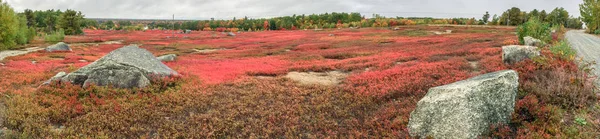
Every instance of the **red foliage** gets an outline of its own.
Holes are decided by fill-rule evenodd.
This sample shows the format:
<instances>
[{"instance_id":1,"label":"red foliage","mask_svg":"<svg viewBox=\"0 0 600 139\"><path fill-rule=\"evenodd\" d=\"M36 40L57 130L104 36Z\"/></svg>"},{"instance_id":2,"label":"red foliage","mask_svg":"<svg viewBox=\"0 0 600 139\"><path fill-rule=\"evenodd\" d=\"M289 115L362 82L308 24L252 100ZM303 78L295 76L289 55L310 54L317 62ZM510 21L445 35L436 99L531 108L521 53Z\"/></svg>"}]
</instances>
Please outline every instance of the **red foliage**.
<instances>
[{"instance_id":1,"label":"red foliage","mask_svg":"<svg viewBox=\"0 0 600 139\"><path fill-rule=\"evenodd\" d=\"M221 28L216 28L216 31L219 32L223 32L227 29L226 28L220 27Z\"/></svg>"}]
</instances>

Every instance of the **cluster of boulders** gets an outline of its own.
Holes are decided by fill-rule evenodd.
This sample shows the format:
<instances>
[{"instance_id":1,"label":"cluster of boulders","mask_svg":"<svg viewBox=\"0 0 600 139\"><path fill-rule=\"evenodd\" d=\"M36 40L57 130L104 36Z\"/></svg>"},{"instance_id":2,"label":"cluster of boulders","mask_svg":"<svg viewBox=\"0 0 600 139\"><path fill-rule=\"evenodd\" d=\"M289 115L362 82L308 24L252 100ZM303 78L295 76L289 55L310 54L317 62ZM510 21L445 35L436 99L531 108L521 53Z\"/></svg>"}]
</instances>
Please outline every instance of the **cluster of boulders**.
<instances>
[{"instance_id":1,"label":"cluster of boulders","mask_svg":"<svg viewBox=\"0 0 600 139\"><path fill-rule=\"evenodd\" d=\"M476 138L489 133L490 125L495 124L508 123L513 112L519 85L517 72L513 70L506 70L482 75L469 79L438 87L430 88L426 96L417 103L417 108L411 113L408 126L410 136L424 138L428 137L439 138ZM509 64L513 64L522 60L534 58L540 55L540 50L535 46L541 46L543 41L530 37L525 37L525 46L513 45L502 47L502 57L504 63Z\"/></svg>"},{"instance_id":2,"label":"cluster of boulders","mask_svg":"<svg viewBox=\"0 0 600 139\"><path fill-rule=\"evenodd\" d=\"M529 36L525 36L527 37L524 37L525 45L515 45L503 46L502 49L502 58L504 63L509 64L513 64L521 61L527 59L531 59L537 57L541 55L540 51L538 47L542 45L542 41L538 39L533 38Z\"/></svg>"},{"instance_id":3,"label":"cluster of boulders","mask_svg":"<svg viewBox=\"0 0 600 139\"><path fill-rule=\"evenodd\" d=\"M150 52L135 45L130 45L115 50L96 61L73 72L68 74L63 72L59 73L44 84L49 84L53 82L69 83L86 87L91 85L106 86L111 86L119 88L142 88L151 84L154 79L160 79L165 77L176 76L179 74L178 73L165 65ZM168 55L163 57L164 60L174 60L176 55Z\"/></svg>"}]
</instances>

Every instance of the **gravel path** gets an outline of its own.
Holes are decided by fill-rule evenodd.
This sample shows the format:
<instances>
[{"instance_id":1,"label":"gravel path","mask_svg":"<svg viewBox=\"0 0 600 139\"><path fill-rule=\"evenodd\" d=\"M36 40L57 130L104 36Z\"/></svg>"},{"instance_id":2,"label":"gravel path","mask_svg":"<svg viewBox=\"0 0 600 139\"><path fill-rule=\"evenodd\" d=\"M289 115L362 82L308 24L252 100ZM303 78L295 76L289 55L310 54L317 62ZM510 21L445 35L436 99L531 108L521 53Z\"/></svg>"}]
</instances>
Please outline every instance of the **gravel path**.
<instances>
[{"instance_id":1,"label":"gravel path","mask_svg":"<svg viewBox=\"0 0 600 139\"><path fill-rule=\"evenodd\" d=\"M32 48L28 48L20 50L13 50L1 51L0 54L0 61L7 57L16 56L25 54L36 51L42 50L45 48L35 47L30 47Z\"/></svg>"},{"instance_id":2,"label":"gravel path","mask_svg":"<svg viewBox=\"0 0 600 139\"><path fill-rule=\"evenodd\" d=\"M591 62L595 61L597 62L594 66L595 70L594 71L595 75L600 76L600 37L588 34L587 34L582 30L571 30L573 31L568 31L565 36L572 48L576 50L579 57L581 57L584 61Z\"/></svg>"}]
</instances>

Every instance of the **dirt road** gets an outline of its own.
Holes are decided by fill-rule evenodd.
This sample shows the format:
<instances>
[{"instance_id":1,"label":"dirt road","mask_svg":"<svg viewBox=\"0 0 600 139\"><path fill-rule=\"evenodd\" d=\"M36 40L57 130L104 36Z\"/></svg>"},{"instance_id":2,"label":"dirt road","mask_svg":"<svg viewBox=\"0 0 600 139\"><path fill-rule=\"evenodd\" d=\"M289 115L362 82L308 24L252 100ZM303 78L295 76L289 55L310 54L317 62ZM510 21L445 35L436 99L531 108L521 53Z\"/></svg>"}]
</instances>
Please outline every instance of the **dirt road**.
<instances>
[{"instance_id":1,"label":"dirt road","mask_svg":"<svg viewBox=\"0 0 600 139\"><path fill-rule=\"evenodd\" d=\"M45 48L35 47L30 47L32 48L28 48L20 50L13 50L1 51L0 54L0 61L7 57L14 56L22 55L25 54L36 51L42 50Z\"/></svg>"},{"instance_id":2,"label":"dirt road","mask_svg":"<svg viewBox=\"0 0 600 139\"><path fill-rule=\"evenodd\" d=\"M595 70L594 71L595 75L599 75L600 77L600 37L588 34L587 34L582 30L571 30L573 31L568 31L565 36L572 48L576 50L579 57L583 58L584 61L590 62L594 61L598 62L594 65Z\"/></svg>"}]
</instances>

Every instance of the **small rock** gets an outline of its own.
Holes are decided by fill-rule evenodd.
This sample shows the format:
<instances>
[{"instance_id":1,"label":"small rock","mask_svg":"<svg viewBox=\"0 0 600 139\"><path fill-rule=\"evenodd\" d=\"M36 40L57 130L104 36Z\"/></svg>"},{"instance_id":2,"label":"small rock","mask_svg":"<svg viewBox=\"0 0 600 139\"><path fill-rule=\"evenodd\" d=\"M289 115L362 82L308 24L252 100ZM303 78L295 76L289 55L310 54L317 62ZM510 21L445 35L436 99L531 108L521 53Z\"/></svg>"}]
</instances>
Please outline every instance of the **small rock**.
<instances>
[{"instance_id":1,"label":"small rock","mask_svg":"<svg viewBox=\"0 0 600 139\"><path fill-rule=\"evenodd\" d=\"M509 122L514 109L519 84L517 72L513 70L506 70L497 72L486 74L469 79L438 87L430 88L426 96L417 103L417 108L411 112L408 127L410 136L441 138L454 138L467 139L476 138L482 135L489 133L490 125Z\"/></svg>"},{"instance_id":2,"label":"small rock","mask_svg":"<svg viewBox=\"0 0 600 139\"><path fill-rule=\"evenodd\" d=\"M32 64L37 64L37 61L32 61L31 60Z\"/></svg>"},{"instance_id":3,"label":"small rock","mask_svg":"<svg viewBox=\"0 0 600 139\"><path fill-rule=\"evenodd\" d=\"M446 34L451 34L452 32L452 30L446 30Z\"/></svg>"},{"instance_id":4,"label":"small rock","mask_svg":"<svg viewBox=\"0 0 600 139\"><path fill-rule=\"evenodd\" d=\"M42 85L46 85L50 84L55 81L60 81L61 79L62 78L68 74L65 72L60 72L54 76L50 79L44 82Z\"/></svg>"},{"instance_id":5,"label":"small rock","mask_svg":"<svg viewBox=\"0 0 600 139\"><path fill-rule=\"evenodd\" d=\"M400 30L400 28L398 27L396 27L392 30Z\"/></svg>"},{"instance_id":6,"label":"small rock","mask_svg":"<svg viewBox=\"0 0 600 139\"><path fill-rule=\"evenodd\" d=\"M84 63L89 61L85 60L79 60L79 62L84 62Z\"/></svg>"},{"instance_id":7,"label":"small rock","mask_svg":"<svg viewBox=\"0 0 600 139\"><path fill-rule=\"evenodd\" d=\"M336 35L333 34L329 34L328 36L332 37Z\"/></svg>"},{"instance_id":8,"label":"small rock","mask_svg":"<svg viewBox=\"0 0 600 139\"><path fill-rule=\"evenodd\" d=\"M227 32L227 36L235 36L237 35L231 32Z\"/></svg>"},{"instance_id":9,"label":"small rock","mask_svg":"<svg viewBox=\"0 0 600 139\"><path fill-rule=\"evenodd\" d=\"M538 39L528 36L527 36L523 38L524 40L525 45L530 46L540 46L542 45L542 41Z\"/></svg>"},{"instance_id":10,"label":"small rock","mask_svg":"<svg viewBox=\"0 0 600 139\"><path fill-rule=\"evenodd\" d=\"M69 45L63 42L60 42L54 45L48 46L45 50L48 52L63 51L72 51L72 50L69 46Z\"/></svg>"},{"instance_id":11,"label":"small rock","mask_svg":"<svg viewBox=\"0 0 600 139\"><path fill-rule=\"evenodd\" d=\"M507 64L513 64L521 61L526 59L530 59L541 55L540 50L533 46L526 46L514 45L511 45L507 46L503 46L502 49L503 54L502 55L503 62Z\"/></svg>"},{"instance_id":12,"label":"small rock","mask_svg":"<svg viewBox=\"0 0 600 139\"><path fill-rule=\"evenodd\" d=\"M169 55L165 55L157 57L158 60L165 62L175 61L175 60L177 56L176 54L167 54Z\"/></svg>"}]
</instances>

